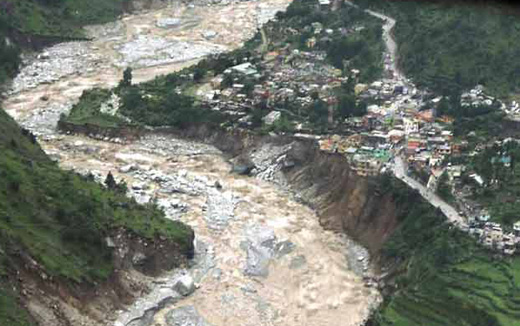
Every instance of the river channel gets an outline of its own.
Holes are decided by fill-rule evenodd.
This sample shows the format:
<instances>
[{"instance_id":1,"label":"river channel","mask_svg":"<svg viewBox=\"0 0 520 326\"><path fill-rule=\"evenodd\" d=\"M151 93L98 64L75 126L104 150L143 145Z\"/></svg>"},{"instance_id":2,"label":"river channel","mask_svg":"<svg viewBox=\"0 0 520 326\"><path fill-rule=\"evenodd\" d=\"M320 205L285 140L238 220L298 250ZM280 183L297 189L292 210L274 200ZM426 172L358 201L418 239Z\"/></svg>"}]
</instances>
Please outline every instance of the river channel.
<instances>
[{"instance_id":1,"label":"river channel","mask_svg":"<svg viewBox=\"0 0 520 326\"><path fill-rule=\"evenodd\" d=\"M149 135L135 142L103 141L80 136L58 134L56 124L60 114L70 109L84 90L94 87L109 87L117 84L126 65L134 66L134 82L141 82L192 64L207 54L234 49L251 37L261 23L288 5L288 0L266 0L225 5L196 7L178 6L127 16L116 22L87 28L92 41L59 44L25 60L25 65L7 95L4 107L17 121L37 135L45 151L64 168L84 173L90 172L102 179L109 171L129 184L130 193L143 203L153 199L164 208L168 218L180 220L192 226L196 234L197 254L191 267L174 271L160 278L149 295L139 298L135 304L120 312L110 325L206 325L225 326L296 325L300 326L359 325L366 319L370 311L380 300L379 291L366 285L360 273L355 272L352 261L363 262L368 269L367 254L344 236L322 229L314 211L295 200L290 192L259 178L230 174L231 167L220 151L209 145L174 138L170 135ZM170 285L171 281L187 274L195 281L196 290L187 297L177 297ZM276 152L284 148L270 148Z\"/></svg>"}]
</instances>

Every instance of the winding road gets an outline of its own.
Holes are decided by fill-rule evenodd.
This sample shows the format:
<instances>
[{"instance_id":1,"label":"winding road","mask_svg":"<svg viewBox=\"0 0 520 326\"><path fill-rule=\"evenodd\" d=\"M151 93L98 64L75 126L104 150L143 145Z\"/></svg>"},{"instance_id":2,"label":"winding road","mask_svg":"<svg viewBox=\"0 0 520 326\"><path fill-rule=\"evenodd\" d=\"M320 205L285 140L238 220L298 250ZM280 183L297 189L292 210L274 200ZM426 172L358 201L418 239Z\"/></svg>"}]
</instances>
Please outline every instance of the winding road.
<instances>
[{"instance_id":1,"label":"winding road","mask_svg":"<svg viewBox=\"0 0 520 326\"><path fill-rule=\"evenodd\" d=\"M392 171L396 177L404 182L410 187L419 191L422 196L426 200L432 205L440 209L451 223L461 228L467 227L467 221L459 214L455 208L430 191L423 185L414 179L408 176L406 172L406 165L402 158L398 155L396 155ZM402 82L406 82L406 79L403 73L398 69L397 64L398 46L392 35L392 31L397 21L391 17L382 14L366 8L365 12L384 21L383 30L383 37L386 47L391 59L391 68L394 72L394 79ZM349 1L345 1L346 4L358 8L359 6Z\"/></svg>"}]
</instances>

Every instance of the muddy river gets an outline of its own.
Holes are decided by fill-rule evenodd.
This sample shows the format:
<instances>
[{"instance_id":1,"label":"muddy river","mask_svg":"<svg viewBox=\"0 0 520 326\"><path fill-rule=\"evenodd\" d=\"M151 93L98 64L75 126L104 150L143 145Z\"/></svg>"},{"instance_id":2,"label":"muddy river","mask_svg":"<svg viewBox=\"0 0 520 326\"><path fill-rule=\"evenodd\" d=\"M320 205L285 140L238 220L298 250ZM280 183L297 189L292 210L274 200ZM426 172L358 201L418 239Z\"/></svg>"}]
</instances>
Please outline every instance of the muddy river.
<instances>
[{"instance_id":1,"label":"muddy river","mask_svg":"<svg viewBox=\"0 0 520 326\"><path fill-rule=\"evenodd\" d=\"M295 200L290 192L260 178L240 176L230 173L231 167L222 154L214 147L161 135L150 135L138 141L122 144L56 133L56 124L60 114L67 111L86 88L115 86L127 64L134 67L134 81L144 81L194 63L206 54L237 48L255 32L258 25L288 5L288 0L269 0L208 7L174 7L127 16L118 22L87 28L94 41L65 43L47 49L34 58L29 58L4 102L4 107L17 121L37 134L45 151L63 167L83 173L90 172L102 179L110 170L119 179L127 180L131 195L141 202L155 201L164 208L168 218L180 220L192 226L196 233L196 257L191 267L164 275L150 294L141 298L126 310L117 312L117 319L109 325L216 325L299 325L359 325L368 315L369 311L380 299L378 291L363 282L359 267L369 273L366 252L345 237L322 229L315 212ZM170 287L172 280L187 276L193 280L197 290L182 298ZM271 148L266 151L283 151L283 148Z\"/></svg>"}]
</instances>

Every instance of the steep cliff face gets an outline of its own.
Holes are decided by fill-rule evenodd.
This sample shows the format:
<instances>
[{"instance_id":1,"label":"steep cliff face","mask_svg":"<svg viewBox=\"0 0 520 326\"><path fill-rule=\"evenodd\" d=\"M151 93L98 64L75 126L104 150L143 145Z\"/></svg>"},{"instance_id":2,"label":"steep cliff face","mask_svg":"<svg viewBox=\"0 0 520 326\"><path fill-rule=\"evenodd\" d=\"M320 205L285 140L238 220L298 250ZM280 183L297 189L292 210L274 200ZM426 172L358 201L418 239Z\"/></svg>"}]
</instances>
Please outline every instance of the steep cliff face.
<instances>
[{"instance_id":1,"label":"steep cliff face","mask_svg":"<svg viewBox=\"0 0 520 326\"><path fill-rule=\"evenodd\" d=\"M30 324L63 326L74 325L84 325L101 326L109 322L116 311L123 309L138 297L149 291L151 280L150 276L156 276L164 272L187 262L187 257L191 256L193 252L187 252L178 245L164 239L146 239L123 229L114 231L106 240L112 249L114 272L105 280L99 283L76 283L63 278L50 276L44 267L27 255L22 253L18 259L11 260L13 269L17 274L11 276L11 284L14 284L21 296L20 300L32 320Z\"/></svg>"},{"instance_id":2,"label":"steep cliff face","mask_svg":"<svg viewBox=\"0 0 520 326\"><path fill-rule=\"evenodd\" d=\"M293 167L285 171L286 178L293 189L307 202L316 209L320 218L320 222L323 227L337 231L345 232L370 250L376 256L384 243L396 228L397 224L396 208L390 195L381 193L375 179L359 177L355 172L351 170L346 159L341 155L322 152L314 145L308 142L296 142L288 154L288 159L294 163Z\"/></svg>"},{"instance_id":3,"label":"steep cliff face","mask_svg":"<svg viewBox=\"0 0 520 326\"><path fill-rule=\"evenodd\" d=\"M398 225L396 206L391 195L381 191L378 179L359 177L355 172L351 170L348 162L343 155L321 152L314 141L310 140L295 139L291 137L254 135L248 132L235 130L227 132L201 128L196 128L182 132L182 136L206 141L214 145L230 156L235 163L245 163L253 165L253 156L262 151L274 151L265 149L288 146L289 150L269 158L273 166L279 165L283 161L280 172L284 182L307 203L317 211L322 227L340 232L344 232L370 250L374 257L378 256L379 251L385 242L392 234Z\"/></svg>"}]
</instances>

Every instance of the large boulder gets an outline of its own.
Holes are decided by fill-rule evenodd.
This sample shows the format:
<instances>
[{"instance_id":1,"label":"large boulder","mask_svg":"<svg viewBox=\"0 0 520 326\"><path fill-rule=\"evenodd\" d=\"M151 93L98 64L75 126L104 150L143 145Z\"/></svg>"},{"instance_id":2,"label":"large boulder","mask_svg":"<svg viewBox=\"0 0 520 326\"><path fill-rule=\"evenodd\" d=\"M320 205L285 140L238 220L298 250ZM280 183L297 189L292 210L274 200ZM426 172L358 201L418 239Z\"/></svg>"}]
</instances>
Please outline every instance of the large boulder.
<instances>
[{"instance_id":1,"label":"large boulder","mask_svg":"<svg viewBox=\"0 0 520 326\"><path fill-rule=\"evenodd\" d=\"M204 320L204 318L200 316L196 309L192 306L184 306L171 310L166 316L166 324L169 326L212 326Z\"/></svg>"},{"instance_id":2,"label":"large boulder","mask_svg":"<svg viewBox=\"0 0 520 326\"><path fill-rule=\"evenodd\" d=\"M252 170L254 169L254 165L250 164L234 164L232 168L232 172L241 175L250 175Z\"/></svg>"},{"instance_id":3,"label":"large boulder","mask_svg":"<svg viewBox=\"0 0 520 326\"><path fill-rule=\"evenodd\" d=\"M181 21L179 18L160 18L162 19L158 19L156 23L157 27L164 28L174 27L180 25Z\"/></svg>"},{"instance_id":4,"label":"large boulder","mask_svg":"<svg viewBox=\"0 0 520 326\"><path fill-rule=\"evenodd\" d=\"M191 294L195 291L195 284L193 278L189 275L183 275L178 279L173 287L174 290L180 294L184 296L187 296Z\"/></svg>"}]
</instances>

